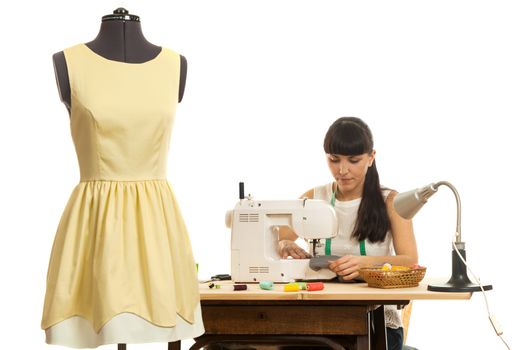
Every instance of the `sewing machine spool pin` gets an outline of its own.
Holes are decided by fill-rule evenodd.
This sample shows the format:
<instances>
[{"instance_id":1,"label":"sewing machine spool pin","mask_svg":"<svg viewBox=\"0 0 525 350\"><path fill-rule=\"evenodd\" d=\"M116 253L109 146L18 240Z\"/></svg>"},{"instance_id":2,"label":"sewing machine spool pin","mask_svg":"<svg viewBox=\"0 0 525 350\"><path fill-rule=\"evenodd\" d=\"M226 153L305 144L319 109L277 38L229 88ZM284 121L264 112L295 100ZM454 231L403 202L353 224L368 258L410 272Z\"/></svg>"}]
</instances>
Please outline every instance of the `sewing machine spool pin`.
<instances>
[{"instance_id":1,"label":"sewing machine spool pin","mask_svg":"<svg viewBox=\"0 0 525 350\"><path fill-rule=\"evenodd\" d=\"M239 182L239 199L241 200L245 198L244 195L244 182Z\"/></svg>"}]
</instances>

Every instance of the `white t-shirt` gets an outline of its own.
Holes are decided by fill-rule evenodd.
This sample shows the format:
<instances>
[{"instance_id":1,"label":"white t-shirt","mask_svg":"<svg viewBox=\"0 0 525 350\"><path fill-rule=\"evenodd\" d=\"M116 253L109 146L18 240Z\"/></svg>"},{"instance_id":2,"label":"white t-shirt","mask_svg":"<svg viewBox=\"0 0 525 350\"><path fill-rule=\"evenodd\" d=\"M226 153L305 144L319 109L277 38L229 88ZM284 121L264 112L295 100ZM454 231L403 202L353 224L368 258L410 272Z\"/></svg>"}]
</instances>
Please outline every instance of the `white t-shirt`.
<instances>
[{"instance_id":1,"label":"white t-shirt","mask_svg":"<svg viewBox=\"0 0 525 350\"><path fill-rule=\"evenodd\" d=\"M336 255L340 256L349 255L361 256L359 240L351 237L355 224L360 203L362 198L360 198L348 201L340 201L335 199L334 207L338 221L338 233L336 237L331 240L331 255ZM390 256L395 255L391 231L388 231L383 242L377 242L373 243L365 239L365 247L366 255L371 256ZM402 327L402 323L400 313L394 305L385 305L385 322L387 327L394 328ZM321 199L331 203L333 192L333 182L325 185L314 188L314 199ZM325 255L325 242L321 242L316 248L316 252L320 255ZM384 190L383 195L385 199L389 194L391 190Z\"/></svg>"}]
</instances>

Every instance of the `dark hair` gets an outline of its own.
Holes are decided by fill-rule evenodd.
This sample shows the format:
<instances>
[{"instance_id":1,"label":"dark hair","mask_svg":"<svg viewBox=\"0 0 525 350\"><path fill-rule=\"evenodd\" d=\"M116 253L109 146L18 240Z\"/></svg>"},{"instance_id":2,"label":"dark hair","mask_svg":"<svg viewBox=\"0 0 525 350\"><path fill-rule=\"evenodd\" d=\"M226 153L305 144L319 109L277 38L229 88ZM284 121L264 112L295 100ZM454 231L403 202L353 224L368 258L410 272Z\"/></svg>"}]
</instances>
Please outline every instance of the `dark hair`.
<instances>
[{"instance_id":1,"label":"dark hair","mask_svg":"<svg viewBox=\"0 0 525 350\"><path fill-rule=\"evenodd\" d=\"M365 179L361 202L358 211L358 215L352 236L358 240L368 239L372 242L380 242L384 241L387 232L390 230L391 226L381 188L375 159L373 163L368 170ZM337 154L351 156L358 155L366 153L370 154L373 150L373 137L370 129L366 123L360 119L355 117L341 117L334 122L327 131L324 141L324 149L327 154Z\"/></svg>"}]
</instances>

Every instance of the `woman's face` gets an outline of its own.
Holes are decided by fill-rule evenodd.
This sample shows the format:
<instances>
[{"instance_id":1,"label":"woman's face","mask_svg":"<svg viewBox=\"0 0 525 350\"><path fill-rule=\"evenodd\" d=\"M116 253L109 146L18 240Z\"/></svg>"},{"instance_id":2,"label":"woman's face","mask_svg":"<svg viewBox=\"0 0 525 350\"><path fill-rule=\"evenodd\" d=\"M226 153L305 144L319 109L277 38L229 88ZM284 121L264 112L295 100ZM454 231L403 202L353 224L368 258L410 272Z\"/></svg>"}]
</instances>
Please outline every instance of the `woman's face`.
<instances>
[{"instance_id":1,"label":"woman's face","mask_svg":"<svg viewBox=\"0 0 525 350\"><path fill-rule=\"evenodd\" d=\"M350 156L346 155L331 154L327 154L327 160L329 168L335 180L336 180L339 192L344 196L350 196L354 198L359 198L362 194L366 174L368 169L373 163L375 155L375 149L370 153L366 153L359 155Z\"/></svg>"}]
</instances>

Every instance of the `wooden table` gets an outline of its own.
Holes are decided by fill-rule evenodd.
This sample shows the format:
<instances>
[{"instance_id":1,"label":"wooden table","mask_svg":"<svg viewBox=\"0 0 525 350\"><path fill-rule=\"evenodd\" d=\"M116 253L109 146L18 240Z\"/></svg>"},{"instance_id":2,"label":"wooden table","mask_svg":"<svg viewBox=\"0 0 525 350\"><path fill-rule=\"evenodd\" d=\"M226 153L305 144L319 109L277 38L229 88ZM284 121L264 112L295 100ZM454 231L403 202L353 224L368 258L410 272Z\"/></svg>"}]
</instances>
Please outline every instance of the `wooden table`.
<instances>
[{"instance_id":1,"label":"wooden table","mask_svg":"<svg viewBox=\"0 0 525 350\"><path fill-rule=\"evenodd\" d=\"M427 291L427 284L424 280L418 287L411 288L389 289L369 288L366 283L325 283L325 290L312 292L305 291L291 292L284 292L282 284L274 284L274 291L261 290L257 284L248 284L248 289L244 291L233 291L232 282L219 282L221 289L210 289L208 283L199 285L205 334L197 339L191 349L198 349L206 345L223 342L245 343L262 345L281 344L323 344L335 349L344 349L343 345L347 348L360 350L367 349L386 349L386 341L383 305L397 305L402 307L412 300L469 300L472 293L448 293Z\"/></svg>"}]
</instances>

